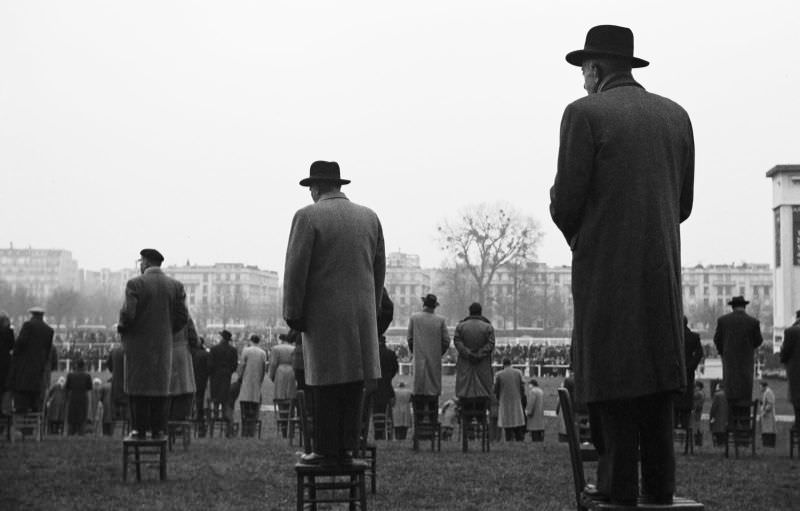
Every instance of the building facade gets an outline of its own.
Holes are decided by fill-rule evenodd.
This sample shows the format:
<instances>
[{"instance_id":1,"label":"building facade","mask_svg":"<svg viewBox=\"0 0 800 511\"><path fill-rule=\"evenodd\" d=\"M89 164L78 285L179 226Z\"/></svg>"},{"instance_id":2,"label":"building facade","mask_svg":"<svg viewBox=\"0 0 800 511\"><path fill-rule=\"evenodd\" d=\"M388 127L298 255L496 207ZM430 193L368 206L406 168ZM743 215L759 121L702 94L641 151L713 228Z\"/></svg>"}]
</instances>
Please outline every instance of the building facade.
<instances>
[{"instance_id":1,"label":"building facade","mask_svg":"<svg viewBox=\"0 0 800 511\"><path fill-rule=\"evenodd\" d=\"M391 327L407 327L411 314L421 310L421 297L431 292L436 292L431 290L431 270L421 269L419 255L395 252L386 255L386 267L385 287L394 304L394 313Z\"/></svg>"},{"instance_id":2,"label":"building facade","mask_svg":"<svg viewBox=\"0 0 800 511\"><path fill-rule=\"evenodd\" d=\"M245 265L241 263L217 263L209 266L198 265L172 266L164 268L167 274L183 283L185 288L188 308L197 325L201 328L223 327L228 328L265 327L278 325L280 318L280 292L277 272L260 269L256 266Z\"/></svg>"},{"instance_id":3,"label":"building facade","mask_svg":"<svg viewBox=\"0 0 800 511\"><path fill-rule=\"evenodd\" d=\"M76 290L78 286L78 263L72 256L70 251L59 249L36 249L32 248L20 249L12 247L0 250L0 279L6 282L11 288L12 292L21 286L40 300L44 300L51 295L54 290L60 289Z\"/></svg>"}]
</instances>

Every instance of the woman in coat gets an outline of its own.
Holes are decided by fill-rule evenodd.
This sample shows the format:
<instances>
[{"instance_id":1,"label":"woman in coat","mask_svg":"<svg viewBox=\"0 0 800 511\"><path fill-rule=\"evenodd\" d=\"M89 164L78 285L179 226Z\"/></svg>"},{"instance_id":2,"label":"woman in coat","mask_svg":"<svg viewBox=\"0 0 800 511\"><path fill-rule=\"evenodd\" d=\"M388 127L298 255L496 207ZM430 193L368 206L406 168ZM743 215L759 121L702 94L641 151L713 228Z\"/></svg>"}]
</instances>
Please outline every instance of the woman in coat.
<instances>
[{"instance_id":1,"label":"woman in coat","mask_svg":"<svg viewBox=\"0 0 800 511\"><path fill-rule=\"evenodd\" d=\"M294 335L279 336L282 342L274 346L270 352L269 371L269 378L273 382L274 386L273 398L278 409L278 413L283 417L288 417L291 411L292 401L296 397L297 385L293 367L293 361L295 349L291 343L294 339ZM285 438L287 434L286 421L281 421L281 434Z\"/></svg>"},{"instance_id":2,"label":"woman in coat","mask_svg":"<svg viewBox=\"0 0 800 511\"><path fill-rule=\"evenodd\" d=\"M66 392L65 388L66 378L61 376L53 386L49 389L46 402L47 408L46 414L49 434L59 434L63 433L63 426L65 421L66 401Z\"/></svg>"},{"instance_id":3,"label":"woman in coat","mask_svg":"<svg viewBox=\"0 0 800 511\"><path fill-rule=\"evenodd\" d=\"M762 441L763 447L774 447L776 438L775 398L774 394L767 381L761 381L762 392L760 410Z\"/></svg>"},{"instance_id":4,"label":"woman in coat","mask_svg":"<svg viewBox=\"0 0 800 511\"><path fill-rule=\"evenodd\" d=\"M395 390L395 398L392 411L392 415L396 440L405 440L408 429L412 424L411 402L412 394L411 390L406 387L404 382L400 382Z\"/></svg>"},{"instance_id":5,"label":"woman in coat","mask_svg":"<svg viewBox=\"0 0 800 511\"><path fill-rule=\"evenodd\" d=\"M526 430L531 433L531 438L533 442L542 442L544 438L544 394L542 390L538 385L537 380L531 379L529 383L525 412L527 419L526 426Z\"/></svg>"},{"instance_id":6,"label":"woman in coat","mask_svg":"<svg viewBox=\"0 0 800 511\"><path fill-rule=\"evenodd\" d=\"M239 400L241 412L242 432L242 437L252 437L255 433L255 422L258 418L261 400L261 389L266 371L267 357L265 351L259 347L260 337L253 334L249 339L249 345L243 349L239 373L241 386L239 396Z\"/></svg>"},{"instance_id":7,"label":"woman in coat","mask_svg":"<svg viewBox=\"0 0 800 511\"><path fill-rule=\"evenodd\" d=\"M189 317L186 326L174 335L172 346L172 358L170 378L170 406L169 421L191 421L193 401L196 385L193 362L189 346L195 346L199 343L194 321Z\"/></svg>"},{"instance_id":8,"label":"woman in coat","mask_svg":"<svg viewBox=\"0 0 800 511\"><path fill-rule=\"evenodd\" d=\"M727 430L728 406L726 397L721 382L717 381L717 386L716 391L712 391L713 395L709 417L709 426L712 437L712 443L717 446L724 445L726 440Z\"/></svg>"},{"instance_id":9,"label":"woman in coat","mask_svg":"<svg viewBox=\"0 0 800 511\"><path fill-rule=\"evenodd\" d=\"M75 371L68 373L65 384L65 389L67 393L68 412L67 413L68 435L83 435L89 412L89 396L92 389L92 378L85 370L85 363L83 359L78 359Z\"/></svg>"}]
</instances>

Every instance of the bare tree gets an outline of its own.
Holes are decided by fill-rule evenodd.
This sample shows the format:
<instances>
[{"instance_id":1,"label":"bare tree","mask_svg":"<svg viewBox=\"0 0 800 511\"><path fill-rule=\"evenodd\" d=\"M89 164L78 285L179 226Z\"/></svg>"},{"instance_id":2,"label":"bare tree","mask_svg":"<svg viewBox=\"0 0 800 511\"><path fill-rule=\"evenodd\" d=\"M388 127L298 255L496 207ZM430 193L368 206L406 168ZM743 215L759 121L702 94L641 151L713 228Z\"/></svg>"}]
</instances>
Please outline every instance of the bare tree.
<instances>
[{"instance_id":1,"label":"bare tree","mask_svg":"<svg viewBox=\"0 0 800 511\"><path fill-rule=\"evenodd\" d=\"M541 231L532 217L522 215L513 206L502 203L483 203L463 209L458 219L454 221L446 220L438 226L439 240L444 251L455 259L456 264L461 263L466 267L476 284L478 302L484 304L487 293L498 267L513 261L519 262L534 260L536 253L536 249L541 238Z\"/></svg>"}]
</instances>

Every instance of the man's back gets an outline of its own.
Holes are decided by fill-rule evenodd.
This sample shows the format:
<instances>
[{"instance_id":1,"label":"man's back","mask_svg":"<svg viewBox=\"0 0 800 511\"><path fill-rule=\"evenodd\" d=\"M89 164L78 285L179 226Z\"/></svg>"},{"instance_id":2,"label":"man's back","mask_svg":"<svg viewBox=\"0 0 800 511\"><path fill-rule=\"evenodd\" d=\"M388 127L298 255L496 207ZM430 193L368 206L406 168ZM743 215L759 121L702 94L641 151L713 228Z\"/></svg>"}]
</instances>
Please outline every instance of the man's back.
<instances>
[{"instance_id":1,"label":"man's back","mask_svg":"<svg viewBox=\"0 0 800 511\"><path fill-rule=\"evenodd\" d=\"M382 229L377 215L371 209L351 203L342 192L330 192L323 195L316 203L300 209L294 216L287 253L284 286L284 318L301 318L306 322L303 338L306 378L310 385L329 385L377 378L380 374L378 355L377 306L380 302L385 272L385 259Z\"/></svg>"},{"instance_id":2,"label":"man's back","mask_svg":"<svg viewBox=\"0 0 800 511\"><path fill-rule=\"evenodd\" d=\"M424 311L413 314L409 320L408 335L409 344L413 349L414 375L413 394L420 395L435 396L441 394L441 359L449 343L449 336L444 318L433 313Z\"/></svg>"},{"instance_id":3,"label":"man's back","mask_svg":"<svg viewBox=\"0 0 800 511\"><path fill-rule=\"evenodd\" d=\"M789 398L794 403L798 403L794 406L800 406L800 326L796 323L784 331L784 338L780 353L781 362L786 365L789 388Z\"/></svg>"},{"instance_id":4,"label":"man's back","mask_svg":"<svg viewBox=\"0 0 800 511\"><path fill-rule=\"evenodd\" d=\"M580 400L590 401L628 398L679 389L686 382L682 349L682 321L680 275L680 223L690 214L693 197L694 151L691 123L685 111L677 103L645 91L628 75L613 80L600 92L575 101L566 108L562 122L558 174L551 192L551 215L573 250L572 282L575 305L576 388Z\"/></svg>"},{"instance_id":5,"label":"man's back","mask_svg":"<svg viewBox=\"0 0 800 511\"><path fill-rule=\"evenodd\" d=\"M12 361L13 389L19 391L26 391L35 392L41 389L44 372L49 361L54 331L42 318L34 318L25 322L20 330L20 334L14 346Z\"/></svg>"},{"instance_id":6,"label":"man's back","mask_svg":"<svg viewBox=\"0 0 800 511\"><path fill-rule=\"evenodd\" d=\"M723 364L723 377L725 384L725 393L730 403L739 402L743 404L753 399L753 388L754 350L763 343L759 320L748 315L742 310L736 310L719 318L714 336L714 343L721 356Z\"/></svg>"}]
</instances>

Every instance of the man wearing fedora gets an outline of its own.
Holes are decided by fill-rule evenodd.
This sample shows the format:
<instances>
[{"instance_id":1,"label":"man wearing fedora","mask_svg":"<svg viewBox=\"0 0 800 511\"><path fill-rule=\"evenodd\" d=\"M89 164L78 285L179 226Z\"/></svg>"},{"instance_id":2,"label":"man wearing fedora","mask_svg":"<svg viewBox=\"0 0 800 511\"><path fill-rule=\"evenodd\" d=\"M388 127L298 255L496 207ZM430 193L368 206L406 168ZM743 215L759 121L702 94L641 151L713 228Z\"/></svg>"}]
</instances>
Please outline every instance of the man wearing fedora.
<instances>
[{"instance_id":1,"label":"man wearing fedora","mask_svg":"<svg viewBox=\"0 0 800 511\"><path fill-rule=\"evenodd\" d=\"M306 383L312 389L314 424L313 452L302 456L303 462L319 464L349 464L358 442L360 401L366 381L371 385L380 377L378 337L378 316L385 275L385 250L381 224L378 217L372 210L349 201L340 188L350 180L341 179L339 165L335 162L317 161L311 165L309 177L300 181L300 185L309 188L314 203L296 211L292 222L285 262L283 317L292 329L302 332L302 341Z\"/></svg>"},{"instance_id":2,"label":"man wearing fedora","mask_svg":"<svg viewBox=\"0 0 800 511\"><path fill-rule=\"evenodd\" d=\"M742 413L749 416L749 410L753 400L754 384L754 352L763 342L759 321L746 313L745 309L749 301L745 300L743 296L735 296L728 303L732 308L731 312L722 316L718 319L713 341L722 360L723 370L723 379L726 396L731 414Z\"/></svg>"},{"instance_id":3,"label":"man wearing fedora","mask_svg":"<svg viewBox=\"0 0 800 511\"><path fill-rule=\"evenodd\" d=\"M140 276L130 279L126 285L124 303L119 314L118 328L124 351L125 392L129 397L132 424L130 438L143 439L149 429L153 439L161 438L166 433L170 402L169 398L173 348L173 336L187 326L188 316L183 285L178 281L167 276L160 268L164 258L159 251L149 248L140 251Z\"/></svg>"},{"instance_id":4,"label":"man wearing fedora","mask_svg":"<svg viewBox=\"0 0 800 511\"><path fill-rule=\"evenodd\" d=\"M231 436L233 432L233 413L235 401L230 400L232 375L236 372L238 364L238 351L231 343L233 337L230 331L223 329L219 334L218 343L211 347L208 358L208 364L210 387L211 411L212 417L217 418L222 417L226 422L226 436ZM212 436L215 431L211 430Z\"/></svg>"},{"instance_id":5,"label":"man wearing fedora","mask_svg":"<svg viewBox=\"0 0 800 511\"><path fill-rule=\"evenodd\" d=\"M567 53L566 62L581 68L587 96L566 106L561 123L558 168L551 194L550 214L572 250L572 288L574 301L573 362L577 401L587 404L602 440L596 491L618 504L634 503L638 496L653 503L672 503L675 483L675 458L672 438L673 396L686 386L682 320L680 240L680 225L690 214L693 200L694 148L692 126L686 111L673 101L646 91L632 76L631 69L648 66L648 62L633 55L633 31L624 27L605 25L590 28L583 49ZM642 486L638 485L638 462L641 458Z\"/></svg>"},{"instance_id":6,"label":"man wearing fedora","mask_svg":"<svg viewBox=\"0 0 800 511\"><path fill-rule=\"evenodd\" d=\"M45 389L50 387L49 372L52 368L51 363L51 352L53 345L54 330L44 320L45 310L40 307L32 307L29 311L31 318L23 324L18 337L14 344L10 367L9 388L14 391L14 411L20 413L41 411ZM43 383L45 373L48 375L48 382Z\"/></svg>"}]
</instances>

